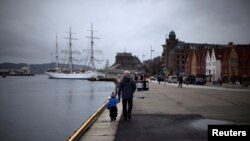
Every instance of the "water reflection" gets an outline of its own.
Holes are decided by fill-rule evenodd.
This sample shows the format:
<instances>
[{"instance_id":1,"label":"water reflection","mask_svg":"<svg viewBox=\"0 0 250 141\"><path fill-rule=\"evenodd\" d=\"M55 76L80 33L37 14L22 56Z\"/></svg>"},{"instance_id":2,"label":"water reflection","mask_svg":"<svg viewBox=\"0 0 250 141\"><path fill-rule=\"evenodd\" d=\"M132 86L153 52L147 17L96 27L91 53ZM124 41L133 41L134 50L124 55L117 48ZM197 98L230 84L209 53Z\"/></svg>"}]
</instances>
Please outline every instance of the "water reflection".
<instances>
[{"instance_id":1,"label":"water reflection","mask_svg":"<svg viewBox=\"0 0 250 141\"><path fill-rule=\"evenodd\" d=\"M94 88L94 83L90 83L90 100L93 100L94 98L95 89Z\"/></svg>"},{"instance_id":2,"label":"water reflection","mask_svg":"<svg viewBox=\"0 0 250 141\"><path fill-rule=\"evenodd\" d=\"M71 104L72 104L73 100L72 99L72 92L73 94L72 90L69 90L68 92L68 96L67 100L68 98L68 103Z\"/></svg>"},{"instance_id":3,"label":"water reflection","mask_svg":"<svg viewBox=\"0 0 250 141\"><path fill-rule=\"evenodd\" d=\"M81 81L83 80L58 80L48 79L47 76L35 76L33 77L8 77L0 80L0 105L1 109L0 124L0 136L1 140L20 140L31 141L36 140L57 141L66 140L92 113L96 111L114 89L114 84L112 83Z\"/></svg>"}]
</instances>

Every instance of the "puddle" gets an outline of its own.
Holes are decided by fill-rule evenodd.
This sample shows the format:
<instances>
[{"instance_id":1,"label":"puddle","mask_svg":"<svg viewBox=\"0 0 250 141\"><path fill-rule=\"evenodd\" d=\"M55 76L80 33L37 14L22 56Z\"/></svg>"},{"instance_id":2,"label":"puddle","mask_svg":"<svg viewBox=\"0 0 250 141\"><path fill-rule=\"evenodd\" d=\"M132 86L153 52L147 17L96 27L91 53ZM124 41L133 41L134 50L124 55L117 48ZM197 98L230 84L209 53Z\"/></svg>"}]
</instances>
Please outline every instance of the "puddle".
<instances>
[{"instance_id":1,"label":"puddle","mask_svg":"<svg viewBox=\"0 0 250 141\"><path fill-rule=\"evenodd\" d=\"M196 120L190 123L190 126L197 129L202 130L207 130L208 125L214 125L229 124L236 124L236 123L228 121L219 120L207 119L199 119L197 120Z\"/></svg>"},{"instance_id":2,"label":"puddle","mask_svg":"<svg viewBox=\"0 0 250 141\"><path fill-rule=\"evenodd\" d=\"M142 96L140 97L136 96L138 97L135 97L135 99L144 99L146 98Z\"/></svg>"}]
</instances>

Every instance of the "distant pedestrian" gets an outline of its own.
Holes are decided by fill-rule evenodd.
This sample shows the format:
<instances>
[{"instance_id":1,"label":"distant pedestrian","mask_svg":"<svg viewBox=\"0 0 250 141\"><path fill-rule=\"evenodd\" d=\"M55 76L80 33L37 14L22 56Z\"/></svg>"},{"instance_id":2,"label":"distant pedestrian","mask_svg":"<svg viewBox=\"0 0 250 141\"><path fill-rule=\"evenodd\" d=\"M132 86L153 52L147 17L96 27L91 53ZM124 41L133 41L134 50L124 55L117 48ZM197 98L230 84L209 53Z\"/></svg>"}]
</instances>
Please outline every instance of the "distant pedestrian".
<instances>
[{"instance_id":1,"label":"distant pedestrian","mask_svg":"<svg viewBox=\"0 0 250 141\"><path fill-rule=\"evenodd\" d=\"M161 81L161 78L159 74L158 78L158 82L160 85Z\"/></svg>"},{"instance_id":2,"label":"distant pedestrian","mask_svg":"<svg viewBox=\"0 0 250 141\"><path fill-rule=\"evenodd\" d=\"M135 82L136 84L138 80L138 76L136 75L135 75Z\"/></svg>"},{"instance_id":3,"label":"distant pedestrian","mask_svg":"<svg viewBox=\"0 0 250 141\"><path fill-rule=\"evenodd\" d=\"M111 95L111 97L108 103L107 108L108 110L109 108L110 116L111 121L116 120L117 114L117 105L116 107L117 103L121 102L117 99L116 98L116 94L115 96L114 91Z\"/></svg>"},{"instance_id":4,"label":"distant pedestrian","mask_svg":"<svg viewBox=\"0 0 250 141\"><path fill-rule=\"evenodd\" d=\"M140 79L142 82L144 78L143 79L143 75L142 76L141 74Z\"/></svg>"},{"instance_id":5,"label":"distant pedestrian","mask_svg":"<svg viewBox=\"0 0 250 141\"><path fill-rule=\"evenodd\" d=\"M217 80L220 86L221 84L222 86L222 82L221 78L217 78L219 79Z\"/></svg>"},{"instance_id":6,"label":"distant pedestrian","mask_svg":"<svg viewBox=\"0 0 250 141\"><path fill-rule=\"evenodd\" d=\"M178 87L182 88L183 78L182 74L181 77L180 75L178 79L179 83Z\"/></svg>"},{"instance_id":7,"label":"distant pedestrian","mask_svg":"<svg viewBox=\"0 0 250 141\"><path fill-rule=\"evenodd\" d=\"M118 99L120 100L122 94L122 98L123 112L124 120L130 119L132 118L131 113L132 115L133 97L133 93L135 92L136 88L135 82L131 79L129 75L130 75L130 73L128 70L124 71L124 76L120 83L118 93ZM128 104L128 108L127 106Z\"/></svg>"}]
</instances>

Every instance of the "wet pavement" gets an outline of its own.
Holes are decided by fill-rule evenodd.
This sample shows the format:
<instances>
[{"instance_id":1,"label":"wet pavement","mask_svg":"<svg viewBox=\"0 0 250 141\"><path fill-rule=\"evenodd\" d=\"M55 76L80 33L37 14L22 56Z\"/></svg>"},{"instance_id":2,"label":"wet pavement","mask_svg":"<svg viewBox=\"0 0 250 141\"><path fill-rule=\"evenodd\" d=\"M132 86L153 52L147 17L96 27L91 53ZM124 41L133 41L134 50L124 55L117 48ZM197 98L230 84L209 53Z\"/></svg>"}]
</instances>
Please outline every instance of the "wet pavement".
<instances>
[{"instance_id":1,"label":"wet pavement","mask_svg":"<svg viewBox=\"0 0 250 141\"><path fill-rule=\"evenodd\" d=\"M250 124L250 95L249 90L233 90L224 88L222 89L216 89L208 87L205 89L197 87L187 87L179 88L168 85L160 85L156 83L150 83L149 91L139 91L134 94L132 117L132 120L128 121L123 121L122 114L119 123L112 124L112 132L108 132L109 128L95 129L95 123L93 128L90 129L92 133L98 133L98 137L91 134L85 133L89 136L94 138L85 139L84 141L95 140L110 141L114 140L119 141L143 141L141 140L150 141L163 141L167 140L172 141L203 141L207 140L207 125L230 124ZM101 127L110 123L107 117L108 112L104 112L102 116L106 114L106 120L102 120L101 122L97 122ZM120 102L118 113L121 112L121 104Z\"/></svg>"},{"instance_id":2,"label":"wet pavement","mask_svg":"<svg viewBox=\"0 0 250 141\"><path fill-rule=\"evenodd\" d=\"M250 92L250 88L249 86L247 87L242 87L241 85L231 84L215 85L211 84L201 85L195 85L191 84L187 85L188 84L183 84L182 87L186 88L190 88L205 89L219 90L226 91L234 91L238 92L236 91L245 92ZM178 87L178 83L172 83L164 82L159 83L162 85L166 85L171 86ZM158 83L157 81L150 81L150 83L155 83L159 84Z\"/></svg>"},{"instance_id":3,"label":"wet pavement","mask_svg":"<svg viewBox=\"0 0 250 141\"><path fill-rule=\"evenodd\" d=\"M109 115L109 110L105 109L98 119L97 120L91 127L79 140L80 141L113 141L115 137L118 125L118 123L121 117L122 105L123 104L118 104L117 106L118 110L117 121L112 121L111 123Z\"/></svg>"},{"instance_id":4,"label":"wet pavement","mask_svg":"<svg viewBox=\"0 0 250 141\"><path fill-rule=\"evenodd\" d=\"M205 130L201 130L192 126L191 127L191 123L195 122L204 118L199 115L172 115L154 114L150 115L146 114L135 114L132 120L128 121L120 120L118 127L117 132L115 139L115 141L168 141L166 140L173 141L206 141L207 139L207 131Z\"/></svg>"}]
</instances>

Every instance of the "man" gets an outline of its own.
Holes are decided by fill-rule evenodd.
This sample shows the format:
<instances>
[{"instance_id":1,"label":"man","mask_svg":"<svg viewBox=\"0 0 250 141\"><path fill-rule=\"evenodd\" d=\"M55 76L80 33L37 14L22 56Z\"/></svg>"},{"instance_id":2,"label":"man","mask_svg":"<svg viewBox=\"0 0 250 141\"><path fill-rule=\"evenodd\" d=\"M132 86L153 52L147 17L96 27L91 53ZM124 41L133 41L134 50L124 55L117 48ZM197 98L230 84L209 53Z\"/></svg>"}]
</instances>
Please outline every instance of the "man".
<instances>
[{"instance_id":1,"label":"man","mask_svg":"<svg viewBox=\"0 0 250 141\"><path fill-rule=\"evenodd\" d=\"M138 76L136 74L135 76L135 81L136 85L138 81Z\"/></svg>"},{"instance_id":2,"label":"man","mask_svg":"<svg viewBox=\"0 0 250 141\"><path fill-rule=\"evenodd\" d=\"M161 77L162 76L158 75L158 82L160 85L161 81Z\"/></svg>"},{"instance_id":3,"label":"man","mask_svg":"<svg viewBox=\"0 0 250 141\"><path fill-rule=\"evenodd\" d=\"M182 88L183 78L182 74L180 77L179 75L179 83L178 87Z\"/></svg>"},{"instance_id":4,"label":"man","mask_svg":"<svg viewBox=\"0 0 250 141\"><path fill-rule=\"evenodd\" d=\"M124 71L124 76L121 82L120 83L118 93L118 99L120 100L122 94L122 98L123 112L124 120L130 119L132 118L131 116L133 103L132 98L133 100L133 93L135 92L136 88L135 82L131 79L129 75L130 75L130 73L128 70ZM128 104L128 109L127 107Z\"/></svg>"}]
</instances>

